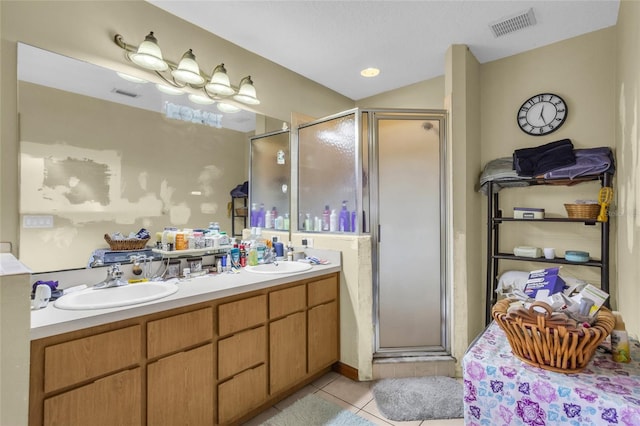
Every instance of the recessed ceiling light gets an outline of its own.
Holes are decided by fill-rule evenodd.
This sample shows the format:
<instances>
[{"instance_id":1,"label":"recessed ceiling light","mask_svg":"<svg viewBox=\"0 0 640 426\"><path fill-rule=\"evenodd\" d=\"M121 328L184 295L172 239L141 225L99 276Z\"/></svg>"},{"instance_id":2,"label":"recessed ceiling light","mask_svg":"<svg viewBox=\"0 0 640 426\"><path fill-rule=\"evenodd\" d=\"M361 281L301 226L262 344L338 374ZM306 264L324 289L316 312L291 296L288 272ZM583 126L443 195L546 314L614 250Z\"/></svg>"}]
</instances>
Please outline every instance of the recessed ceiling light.
<instances>
[{"instance_id":1,"label":"recessed ceiling light","mask_svg":"<svg viewBox=\"0 0 640 426\"><path fill-rule=\"evenodd\" d=\"M182 95L184 92L182 90L168 86L164 84L156 84L157 89L162 92L169 95Z\"/></svg>"},{"instance_id":2,"label":"recessed ceiling light","mask_svg":"<svg viewBox=\"0 0 640 426\"><path fill-rule=\"evenodd\" d=\"M360 72L361 76L366 77L374 77L380 74L380 70L376 68L367 68L365 69L364 69Z\"/></svg>"},{"instance_id":3,"label":"recessed ceiling light","mask_svg":"<svg viewBox=\"0 0 640 426\"><path fill-rule=\"evenodd\" d=\"M142 84L147 83L149 81L120 72L116 72L117 75L123 79L134 83L138 83Z\"/></svg>"}]
</instances>

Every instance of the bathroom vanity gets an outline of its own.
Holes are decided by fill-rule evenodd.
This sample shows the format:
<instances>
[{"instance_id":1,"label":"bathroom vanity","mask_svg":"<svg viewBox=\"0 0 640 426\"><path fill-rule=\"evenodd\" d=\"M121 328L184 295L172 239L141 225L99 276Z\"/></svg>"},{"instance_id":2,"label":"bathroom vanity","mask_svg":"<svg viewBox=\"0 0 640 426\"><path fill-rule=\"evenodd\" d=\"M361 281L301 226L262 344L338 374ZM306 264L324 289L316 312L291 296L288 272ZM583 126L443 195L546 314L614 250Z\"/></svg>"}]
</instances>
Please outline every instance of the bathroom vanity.
<instances>
[{"instance_id":1,"label":"bathroom vanity","mask_svg":"<svg viewBox=\"0 0 640 426\"><path fill-rule=\"evenodd\" d=\"M265 276L249 272L203 277L179 283L180 289L174 294L154 302L121 308L75 311L62 310L51 306L32 313L29 425L193 425L236 424L249 418L323 374L339 359L339 264L316 265L308 272Z\"/></svg>"}]
</instances>

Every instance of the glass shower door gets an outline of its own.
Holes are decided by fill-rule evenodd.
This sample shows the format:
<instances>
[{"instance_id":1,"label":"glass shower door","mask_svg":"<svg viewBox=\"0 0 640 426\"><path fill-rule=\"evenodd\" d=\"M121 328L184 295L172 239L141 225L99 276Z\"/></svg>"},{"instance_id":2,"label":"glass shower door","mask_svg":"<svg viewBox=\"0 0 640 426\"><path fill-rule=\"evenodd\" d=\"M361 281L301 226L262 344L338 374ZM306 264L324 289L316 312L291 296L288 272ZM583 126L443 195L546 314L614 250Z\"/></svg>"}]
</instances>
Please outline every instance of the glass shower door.
<instances>
[{"instance_id":1,"label":"glass shower door","mask_svg":"<svg viewBox=\"0 0 640 426\"><path fill-rule=\"evenodd\" d=\"M430 119L426 116L409 115L405 116L374 114L373 126L375 161L377 168L377 248L377 311L376 356L395 356L400 352L444 352L446 348L446 309L443 273L444 245L444 203L442 181L444 139L439 129L443 129L443 122L438 118Z\"/></svg>"}]
</instances>

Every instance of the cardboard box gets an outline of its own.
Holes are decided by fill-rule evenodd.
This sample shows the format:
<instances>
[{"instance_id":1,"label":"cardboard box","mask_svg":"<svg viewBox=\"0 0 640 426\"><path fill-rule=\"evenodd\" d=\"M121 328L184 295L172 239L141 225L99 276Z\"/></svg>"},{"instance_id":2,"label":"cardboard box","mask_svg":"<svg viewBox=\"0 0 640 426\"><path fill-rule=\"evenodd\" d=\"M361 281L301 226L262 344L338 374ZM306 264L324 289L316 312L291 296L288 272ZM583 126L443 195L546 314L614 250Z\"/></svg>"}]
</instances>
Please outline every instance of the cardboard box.
<instances>
[{"instance_id":1,"label":"cardboard box","mask_svg":"<svg viewBox=\"0 0 640 426\"><path fill-rule=\"evenodd\" d=\"M525 284L525 288L524 291L529 297L540 300L544 300L549 296L563 291L566 284L564 280L558 275L559 271L559 267L553 267L553 268L531 271L529 275L529 278Z\"/></svg>"}]
</instances>

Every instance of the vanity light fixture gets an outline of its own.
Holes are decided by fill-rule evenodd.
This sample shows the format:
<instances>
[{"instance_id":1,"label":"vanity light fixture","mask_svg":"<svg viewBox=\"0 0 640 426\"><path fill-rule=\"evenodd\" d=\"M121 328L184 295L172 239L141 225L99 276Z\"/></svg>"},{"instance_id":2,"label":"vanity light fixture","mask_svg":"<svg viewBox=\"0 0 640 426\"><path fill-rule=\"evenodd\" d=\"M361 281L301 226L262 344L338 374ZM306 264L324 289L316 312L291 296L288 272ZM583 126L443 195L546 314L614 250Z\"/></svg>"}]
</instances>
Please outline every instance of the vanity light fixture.
<instances>
[{"instance_id":1,"label":"vanity light fixture","mask_svg":"<svg viewBox=\"0 0 640 426\"><path fill-rule=\"evenodd\" d=\"M161 92L165 93L166 94L175 96L184 94L184 92L180 89L164 84L157 83L159 84L156 84L156 88Z\"/></svg>"},{"instance_id":2,"label":"vanity light fixture","mask_svg":"<svg viewBox=\"0 0 640 426\"><path fill-rule=\"evenodd\" d=\"M217 107L219 111L226 113L236 113L240 111L241 109L233 105L223 102L218 102Z\"/></svg>"},{"instance_id":3,"label":"vanity light fixture","mask_svg":"<svg viewBox=\"0 0 640 426\"><path fill-rule=\"evenodd\" d=\"M190 88L203 91L199 96L217 100L231 97L238 102L250 105L256 105L260 103L256 95L256 90L250 75L242 78L237 88L231 85L224 64L217 65L209 76L201 72L192 49L185 51L178 65L163 58L158 42L153 32L150 32L138 47L126 43L120 34L114 35L114 42L125 51L125 56L128 60L141 67L155 72L164 82L175 88Z\"/></svg>"},{"instance_id":4,"label":"vanity light fixture","mask_svg":"<svg viewBox=\"0 0 640 426\"><path fill-rule=\"evenodd\" d=\"M134 83L140 84L144 84L148 83L148 81L140 78L123 73L119 72L115 73L121 78L127 81Z\"/></svg>"}]
</instances>

